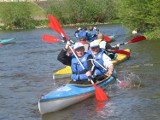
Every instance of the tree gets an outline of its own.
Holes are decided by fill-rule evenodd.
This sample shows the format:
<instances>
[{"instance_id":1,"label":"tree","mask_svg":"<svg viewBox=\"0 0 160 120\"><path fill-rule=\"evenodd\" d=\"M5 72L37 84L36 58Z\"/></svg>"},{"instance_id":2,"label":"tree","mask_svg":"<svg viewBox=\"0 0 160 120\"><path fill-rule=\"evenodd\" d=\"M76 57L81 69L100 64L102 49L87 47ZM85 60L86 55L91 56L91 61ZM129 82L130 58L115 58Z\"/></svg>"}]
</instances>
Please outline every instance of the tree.
<instances>
[{"instance_id":1,"label":"tree","mask_svg":"<svg viewBox=\"0 0 160 120\"><path fill-rule=\"evenodd\" d=\"M119 11L118 14L119 18L121 19L123 24L127 25L130 29L135 29L136 27L139 31L143 32L150 31L154 30L158 28L159 30L160 23L159 18L160 20L160 10L159 8L160 4L159 0L118 0L118 6L119 4L118 11Z\"/></svg>"}]
</instances>

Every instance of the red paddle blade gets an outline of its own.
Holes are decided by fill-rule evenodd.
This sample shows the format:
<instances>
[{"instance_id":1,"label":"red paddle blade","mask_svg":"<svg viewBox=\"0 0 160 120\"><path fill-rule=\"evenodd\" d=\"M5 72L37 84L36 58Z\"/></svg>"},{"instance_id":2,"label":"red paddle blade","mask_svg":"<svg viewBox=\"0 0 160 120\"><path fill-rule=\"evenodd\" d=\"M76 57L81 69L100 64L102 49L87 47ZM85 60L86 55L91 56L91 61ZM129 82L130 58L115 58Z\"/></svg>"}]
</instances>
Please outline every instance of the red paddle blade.
<instances>
[{"instance_id":1,"label":"red paddle blade","mask_svg":"<svg viewBox=\"0 0 160 120\"><path fill-rule=\"evenodd\" d=\"M123 54L128 56L129 58L130 56L130 52L128 52L124 50L109 50L110 52Z\"/></svg>"},{"instance_id":2,"label":"red paddle blade","mask_svg":"<svg viewBox=\"0 0 160 120\"><path fill-rule=\"evenodd\" d=\"M63 42L63 41L58 39L57 37L48 35L46 34L45 33L42 37L42 40L46 42L52 43L57 42Z\"/></svg>"},{"instance_id":3,"label":"red paddle blade","mask_svg":"<svg viewBox=\"0 0 160 120\"><path fill-rule=\"evenodd\" d=\"M107 42L111 42L111 38L107 37L109 36L104 36L104 40Z\"/></svg>"},{"instance_id":4,"label":"red paddle blade","mask_svg":"<svg viewBox=\"0 0 160 120\"><path fill-rule=\"evenodd\" d=\"M137 42L141 41L146 40L146 37L142 36L138 36L132 39L133 40L128 41L128 44Z\"/></svg>"},{"instance_id":5,"label":"red paddle blade","mask_svg":"<svg viewBox=\"0 0 160 120\"><path fill-rule=\"evenodd\" d=\"M48 15L48 18L52 24L48 25L59 34L66 38L66 39L70 39L69 38L65 33L61 27L60 23L58 21L54 16L50 15Z\"/></svg>"},{"instance_id":6,"label":"red paddle blade","mask_svg":"<svg viewBox=\"0 0 160 120\"><path fill-rule=\"evenodd\" d=\"M60 29L58 29L55 25L54 26L52 22L51 22L47 25L59 34L61 34Z\"/></svg>"},{"instance_id":7,"label":"red paddle blade","mask_svg":"<svg viewBox=\"0 0 160 120\"><path fill-rule=\"evenodd\" d=\"M3 46L1 43L0 46Z\"/></svg>"},{"instance_id":8,"label":"red paddle blade","mask_svg":"<svg viewBox=\"0 0 160 120\"><path fill-rule=\"evenodd\" d=\"M96 101L96 110L97 112L101 112L104 107L105 107L107 102L105 101Z\"/></svg>"},{"instance_id":9,"label":"red paddle blade","mask_svg":"<svg viewBox=\"0 0 160 120\"><path fill-rule=\"evenodd\" d=\"M104 93L103 89L102 89L98 87L94 84L93 87L94 85L95 91L96 99L100 101L108 100L109 99L107 95Z\"/></svg>"}]
</instances>

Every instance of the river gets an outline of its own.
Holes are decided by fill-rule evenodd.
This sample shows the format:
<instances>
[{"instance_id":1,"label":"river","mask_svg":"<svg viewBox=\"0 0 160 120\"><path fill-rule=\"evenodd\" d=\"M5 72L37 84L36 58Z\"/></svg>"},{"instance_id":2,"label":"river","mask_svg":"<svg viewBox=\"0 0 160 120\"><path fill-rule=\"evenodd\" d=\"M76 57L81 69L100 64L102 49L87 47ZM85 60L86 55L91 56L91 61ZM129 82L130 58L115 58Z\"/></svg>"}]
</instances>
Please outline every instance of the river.
<instances>
[{"instance_id":1,"label":"river","mask_svg":"<svg viewBox=\"0 0 160 120\"><path fill-rule=\"evenodd\" d=\"M118 73L118 79L126 81L131 83L131 86L129 88L125 88L119 87L117 83L114 84L107 88L105 92L109 95L110 99L107 103L104 108L98 111L96 108L96 102L94 97L60 111L54 113L50 113L43 116L39 114L37 103L39 96L40 96L61 85L66 83L70 78L58 79L52 80L53 71L54 71L64 67L64 65L58 62L56 58L59 52L65 44L63 43L56 43L52 44L46 43L41 40L42 35L46 33L61 38L59 35L50 29L46 28L39 29L16 31L0 31L0 38L10 38L14 37L17 43L5 45L0 48L0 109L0 120L70 120L117 120L152 120L160 120L160 78L159 80L160 72L160 54L157 52L160 51L160 44L159 40L147 40L122 46L121 45L121 49L127 48L131 48L131 58L128 60L116 66ZM116 41L110 44L113 45L130 40L127 29L124 26L117 24L113 25L98 26L99 30L106 35L116 35ZM64 30L68 36L72 39L76 41L73 35L75 29L66 27L65 26Z\"/></svg>"}]
</instances>

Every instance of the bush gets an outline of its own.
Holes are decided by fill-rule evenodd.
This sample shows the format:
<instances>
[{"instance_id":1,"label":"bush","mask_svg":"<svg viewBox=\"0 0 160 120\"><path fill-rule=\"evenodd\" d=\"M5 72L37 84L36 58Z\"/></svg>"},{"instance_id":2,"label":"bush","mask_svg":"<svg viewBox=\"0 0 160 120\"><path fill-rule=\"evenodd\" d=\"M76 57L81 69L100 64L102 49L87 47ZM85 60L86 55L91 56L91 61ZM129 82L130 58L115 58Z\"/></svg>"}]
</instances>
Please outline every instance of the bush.
<instances>
[{"instance_id":1,"label":"bush","mask_svg":"<svg viewBox=\"0 0 160 120\"><path fill-rule=\"evenodd\" d=\"M4 28L7 29L16 29L14 28L28 29L35 28L35 25L33 23L33 19L31 17L31 13L30 9L28 5L24 3L10 3L10 5L9 5L5 8L3 10L1 17L2 21L4 24Z\"/></svg>"},{"instance_id":2,"label":"bush","mask_svg":"<svg viewBox=\"0 0 160 120\"><path fill-rule=\"evenodd\" d=\"M56 1L50 0L50 6L48 9L48 13L54 15L61 23L66 24L82 23L86 23L103 22L107 22L116 18L115 3L114 1L110 0L73 0L75 1L71 0Z\"/></svg>"}]
</instances>

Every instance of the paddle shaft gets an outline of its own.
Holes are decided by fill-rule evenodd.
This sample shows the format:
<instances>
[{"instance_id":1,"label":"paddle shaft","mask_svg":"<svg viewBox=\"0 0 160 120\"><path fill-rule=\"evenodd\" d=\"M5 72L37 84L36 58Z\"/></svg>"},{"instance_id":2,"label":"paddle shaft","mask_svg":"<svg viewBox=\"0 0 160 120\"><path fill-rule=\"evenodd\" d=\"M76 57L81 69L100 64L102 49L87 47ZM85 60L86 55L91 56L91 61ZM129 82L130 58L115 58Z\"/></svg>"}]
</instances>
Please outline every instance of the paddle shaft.
<instances>
[{"instance_id":1,"label":"paddle shaft","mask_svg":"<svg viewBox=\"0 0 160 120\"><path fill-rule=\"evenodd\" d=\"M123 42L125 43L121 43L118 45L125 45L129 43L127 42Z\"/></svg>"}]
</instances>

